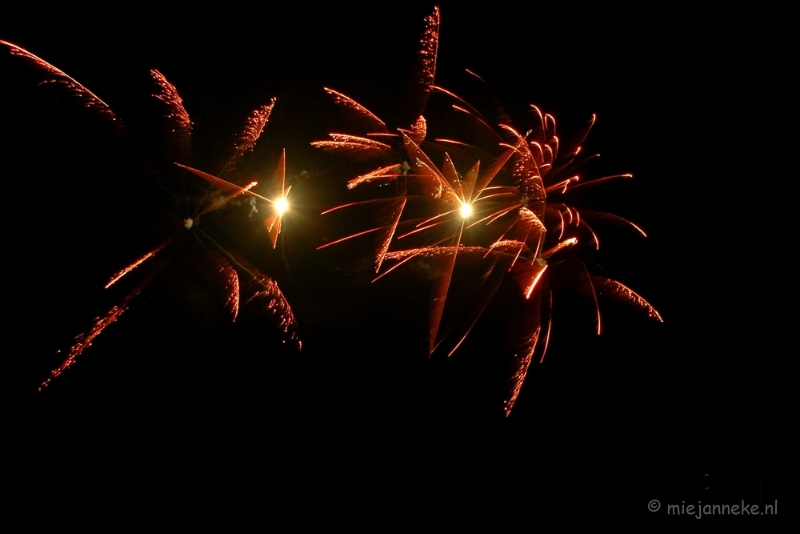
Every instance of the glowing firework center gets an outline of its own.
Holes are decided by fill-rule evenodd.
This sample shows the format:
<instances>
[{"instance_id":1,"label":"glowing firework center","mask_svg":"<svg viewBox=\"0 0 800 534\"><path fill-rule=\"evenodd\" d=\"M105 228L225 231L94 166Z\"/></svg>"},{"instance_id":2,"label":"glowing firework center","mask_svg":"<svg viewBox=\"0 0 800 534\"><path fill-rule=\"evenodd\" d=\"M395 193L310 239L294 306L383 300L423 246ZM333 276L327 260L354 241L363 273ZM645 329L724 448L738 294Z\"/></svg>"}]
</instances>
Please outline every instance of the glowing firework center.
<instances>
[{"instance_id":1,"label":"glowing firework center","mask_svg":"<svg viewBox=\"0 0 800 534\"><path fill-rule=\"evenodd\" d=\"M286 198L284 196L278 200L274 202L274 208L278 215L281 216L288 210L288 203Z\"/></svg>"}]
</instances>

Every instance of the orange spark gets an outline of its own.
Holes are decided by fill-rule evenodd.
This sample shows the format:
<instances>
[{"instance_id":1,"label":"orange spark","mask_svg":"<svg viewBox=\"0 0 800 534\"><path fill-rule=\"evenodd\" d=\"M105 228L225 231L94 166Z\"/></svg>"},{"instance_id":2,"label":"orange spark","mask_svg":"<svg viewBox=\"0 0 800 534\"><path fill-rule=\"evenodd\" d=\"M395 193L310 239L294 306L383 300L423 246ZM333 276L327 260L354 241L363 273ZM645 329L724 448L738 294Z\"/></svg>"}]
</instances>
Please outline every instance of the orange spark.
<instances>
[{"instance_id":1,"label":"orange spark","mask_svg":"<svg viewBox=\"0 0 800 534\"><path fill-rule=\"evenodd\" d=\"M120 279L132 271L143 263L148 259L154 256L159 251L165 246L163 244L156 249L146 254L114 275L104 287L106 290Z\"/></svg>"}]
</instances>

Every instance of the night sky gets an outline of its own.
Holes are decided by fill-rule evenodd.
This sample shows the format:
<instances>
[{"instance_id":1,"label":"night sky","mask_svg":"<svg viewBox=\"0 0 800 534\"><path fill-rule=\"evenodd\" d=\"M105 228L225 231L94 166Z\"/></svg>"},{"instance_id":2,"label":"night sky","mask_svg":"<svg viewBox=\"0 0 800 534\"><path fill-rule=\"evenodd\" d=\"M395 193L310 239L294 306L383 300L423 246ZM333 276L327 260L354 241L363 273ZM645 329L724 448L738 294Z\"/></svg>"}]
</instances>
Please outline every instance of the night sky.
<instances>
[{"instance_id":1,"label":"night sky","mask_svg":"<svg viewBox=\"0 0 800 534\"><path fill-rule=\"evenodd\" d=\"M672 13L652 15L564 8L488 8L479 12L443 3L436 83L458 93L471 86L465 67L479 74L512 117L532 102L555 116L560 136L579 130L594 113L599 117L583 148L603 155L585 171L592 176L632 172L635 178L594 187L581 199L586 207L618 214L645 229L647 238L622 227L600 228L601 250L591 255L604 274L634 289L662 313L663 325L624 305L601 301L604 334L594 335L594 305L560 284L554 298L552 341L544 363L533 365L512 415L505 419L499 406L498 366L494 361L515 296L504 284L461 350L448 362L426 355L428 309L423 289L407 273L372 285L363 265L368 246L315 251L322 241L343 235L318 213L348 199L346 159L310 147L333 131L355 131L322 89L329 86L357 100L393 127L408 127L414 105L407 97L423 20L434 5L407 3L383 12L345 7L289 7L264 19L245 12L174 15L141 12L118 18L69 10L0 21L0 39L16 43L66 72L107 102L126 126L132 143L99 115L78 108L19 59L0 48L2 153L9 199L5 225L7 302L4 386L13 393L13 410L56 454L71 438L88 439L81 429L102 429L107 450L135 441L153 456L225 437L226 454L241 446L240 462L263 467L272 460L338 472L378 452L376 478L401 477L393 456L379 453L396 447L416 457L419 476L476 485L473 476L489 476L497 486L524 480L517 492L525 514L533 517L544 503L577 515L570 502L587 499L592 512L675 520L646 512L647 502L771 502L782 497L786 480L780 444L790 420L785 365L779 352L764 345L771 314L760 311L758 290L745 281L746 260L732 261L741 226L717 199L724 168L712 153L726 135L715 96L724 78L710 48L701 46L701 21L685 22ZM192 243L174 247L164 269L111 327L44 393L35 391L77 336L125 294L101 289L109 276L155 246L183 217L177 208L202 182L165 190L157 180L177 173L160 155L148 71L155 67L176 86L193 121L193 166L213 173L221 168L249 111L277 97L275 109L254 151L243 159L240 176L266 180L285 147L293 205L278 252L270 250L265 233L238 203L209 216L203 228L276 281L295 312L304 346L301 353L282 346L275 329L255 320L229 323L201 278L186 276L199 249ZM262 456L276 445L286 453Z\"/></svg>"}]
</instances>

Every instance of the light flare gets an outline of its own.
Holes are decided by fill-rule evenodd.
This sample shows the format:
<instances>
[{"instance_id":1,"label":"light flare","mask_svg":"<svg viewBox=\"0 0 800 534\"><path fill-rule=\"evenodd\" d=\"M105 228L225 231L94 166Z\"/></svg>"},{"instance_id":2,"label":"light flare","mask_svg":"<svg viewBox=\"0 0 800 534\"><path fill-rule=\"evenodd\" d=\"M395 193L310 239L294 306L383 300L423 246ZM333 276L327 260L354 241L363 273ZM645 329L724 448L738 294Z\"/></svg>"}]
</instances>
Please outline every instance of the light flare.
<instances>
[{"instance_id":1,"label":"light flare","mask_svg":"<svg viewBox=\"0 0 800 534\"><path fill-rule=\"evenodd\" d=\"M289 208L288 202L286 198L280 198L279 200L275 201L274 206L275 210L278 214L279 217L283 215Z\"/></svg>"},{"instance_id":2,"label":"light flare","mask_svg":"<svg viewBox=\"0 0 800 534\"><path fill-rule=\"evenodd\" d=\"M283 216L288 208L288 195L291 189L285 187L285 149L283 149L272 178L271 188L276 194L275 196L276 200L272 201L274 208L269 216L265 218L263 222L268 233L273 250L277 247L277 239L282 230Z\"/></svg>"}]
</instances>

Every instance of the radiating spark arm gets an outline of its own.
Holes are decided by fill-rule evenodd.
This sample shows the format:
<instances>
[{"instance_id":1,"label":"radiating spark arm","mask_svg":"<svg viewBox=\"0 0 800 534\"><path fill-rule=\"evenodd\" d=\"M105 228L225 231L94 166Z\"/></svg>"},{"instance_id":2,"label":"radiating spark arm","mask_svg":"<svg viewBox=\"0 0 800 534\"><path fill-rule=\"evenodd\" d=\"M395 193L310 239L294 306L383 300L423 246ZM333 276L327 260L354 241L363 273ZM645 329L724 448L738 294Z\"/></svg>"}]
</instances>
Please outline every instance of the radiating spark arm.
<instances>
[{"instance_id":1,"label":"radiating spark arm","mask_svg":"<svg viewBox=\"0 0 800 534\"><path fill-rule=\"evenodd\" d=\"M252 150L260 137L267 123L275 105L276 100L273 96L270 103L255 109L248 118L242 131L238 136L234 154L225 166L219 173L223 175L229 170L236 166L244 154Z\"/></svg>"},{"instance_id":2,"label":"radiating spark arm","mask_svg":"<svg viewBox=\"0 0 800 534\"><path fill-rule=\"evenodd\" d=\"M288 207L287 198L289 190L285 190L285 149L283 149L275 170L273 174L271 188L275 192L274 201L270 201L273 205L273 213L263 220L267 231L274 250L277 246L277 240L282 228L283 214Z\"/></svg>"},{"instance_id":3,"label":"radiating spark arm","mask_svg":"<svg viewBox=\"0 0 800 534\"><path fill-rule=\"evenodd\" d=\"M510 202L512 201L517 202L520 196L518 188L511 186L493 186L484 188L479 194L476 201L485 201L491 199L499 199L502 201L506 200Z\"/></svg>"},{"instance_id":4,"label":"radiating spark arm","mask_svg":"<svg viewBox=\"0 0 800 534\"><path fill-rule=\"evenodd\" d=\"M397 237L398 240L403 239L411 235L416 234L448 222L452 222L452 220L444 220L433 222L431 222L441 218L446 217L460 211L461 207L441 213L427 219L417 224L414 230L409 231Z\"/></svg>"},{"instance_id":5,"label":"radiating spark arm","mask_svg":"<svg viewBox=\"0 0 800 534\"><path fill-rule=\"evenodd\" d=\"M599 156L599 154L592 154L578 158L582 151L582 144L585 140L594 123L596 117L594 114L591 119L583 131L581 132L561 150L559 147L559 142L557 137L553 136L553 138L544 144L550 146L554 154L553 158L554 162L551 172L552 176L560 176L572 169L580 166L588 160ZM559 157L556 162L556 156L559 150L562 152L568 152L567 156Z\"/></svg>"},{"instance_id":6,"label":"radiating spark arm","mask_svg":"<svg viewBox=\"0 0 800 534\"><path fill-rule=\"evenodd\" d=\"M361 184L377 182L388 181L392 180L403 175L400 165L396 164L386 166L376 169L368 173L359 176L348 181L347 186L348 189L353 189Z\"/></svg>"},{"instance_id":7,"label":"radiating spark arm","mask_svg":"<svg viewBox=\"0 0 800 534\"><path fill-rule=\"evenodd\" d=\"M303 348L296 319L288 302L276 282L239 255L223 247L208 235L200 230L199 235L207 242L212 244L220 254L226 258L224 263L237 272L236 284L238 317L243 320L247 317L260 321L265 321L274 325L280 330L282 344L292 343L299 351Z\"/></svg>"},{"instance_id":8,"label":"radiating spark arm","mask_svg":"<svg viewBox=\"0 0 800 534\"><path fill-rule=\"evenodd\" d=\"M490 125L488 120L474 107L459 96L452 92L439 86L435 86L431 89L445 94L455 99L463 105L452 104L452 107L457 111L462 112L471 117L476 122L483 127L486 132L499 139L502 140L502 138Z\"/></svg>"},{"instance_id":9,"label":"radiating spark arm","mask_svg":"<svg viewBox=\"0 0 800 534\"><path fill-rule=\"evenodd\" d=\"M481 82L486 85L488 85L484 79L479 75L473 71L467 68L468 69L464 69L467 73L477 79Z\"/></svg>"},{"instance_id":10,"label":"radiating spark arm","mask_svg":"<svg viewBox=\"0 0 800 534\"><path fill-rule=\"evenodd\" d=\"M162 73L152 68L150 72L160 91L152 95L161 101L168 107L170 111L167 117L174 120L178 127L187 132L191 130L192 124L188 113L183 105L183 101L174 85L170 83Z\"/></svg>"},{"instance_id":11,"label":"radiating spark arm","mask_svg":"<svg viewBox=\"0 0 800 534\"><path fill-rule=\"evenodd\" d=\"M529 336L526 340L526 350L521 354L515 353L512 357L512 366L513 372L508 380L509 386L509 392L504 402L504 411L507 418L510 415L520 393L535 351L539 343L539 339L542 327L538 326Z\"/></svg>"},{"instance_id":12,"label":"radiating spark arm","mask_svg":"<svg viewBox=\"0 0 800 534\"><path fill-rule=\"evenodd\" d=\"M478 148L473 145L453 139L437 138L434 140L438 143L441 143L454 145L462 147L469 149L474 149Z\"/></svg>"},{"instance_id":13,"label":"radiating spark arm","mask_svg":"<svg viewBox=\"0 0 800 534\"><path fill-rule=\"evenodd\" d=\"M602 330L601 325L601 315L599 302L597 297L597 293L591 276L586 266L585 262L581 262L583 266L587 279L588 279L595 306L596 312L596 317L597 335L600 335Z\"/></svg>"},{"instance_id":14,"label":"radiating spark arm","mask_svg":"<svg viewBox=\"0 0 800 534\"><path fill-rule=\"evenodd\" d=\"M417 83L422 95L417 105L420 112L425 109L428 100L433 89L436 68L439 38L439 31L441 19L439 7L436 6L432 14L425 18L425 28L420 42L421 46L418 55L419 64L417 78Z\"/></svg>"},{"instance_id":15,"label":"radiating spark arm","mask_svg":"<svg viewBox=\"0 0 800 534\"><path fill-rule=\"evenodd\" d=\"M459 310L455 310L456 317L451 321L446 333L439 335L440 339L433 350L437 350L446 341L445 351L449 345L451 347L446 356L451 357L467 338L498 289L508 268L509 262L513 256L513 249L525 244L509 242L494 243L485 253L480 256L482 260L490 259L474 289L475 293L470 300L469 306ZM473 255L477 256L481 251L469 251ZM461 257L466 255L462 250Z\"/></svg>"},{"instance_id":16,"label":"radiating spark arm","mask_svg":"<svg viewBox=\"0 0 800 534\"><path fill-rule=\"evenodd\" d=\"M495 211L484 217L475 221L475 222L470 225L470 227L482 222L488 220L487 225L491 224L495 221L500 218L504 215L514 210L519 208L519 205L512 205L512 206Z\"/></svg>"},{"instance_id":17,"label":"radiating spark arm","mask_svg":"<svg viewBox=\"0 0 800 534\"><path fill-rule=\"evenodd\" d=\"M400 130L408 135L418 144L425 140L427 132L427 122L424 116L420 115L412 126L410 130Z\"/></svg>"},{"instance_id":18,"label":"radiating spark arm","mask_svg":"<svg viewBox=\"0 0 800 534\"><path fill-rule=\"evenodd\" d=\"M445 153L444 158L444 162L442 166L441 173L455 195L461 203L467 202L468 197L465 194L461 178L456 170L453 162L448 153Z\"/></svg>"},{"instance_id":19,"label":"radiating spark arm","mask_svg":"<svg viewBox=\"0 0 800 534\"><path fill-rule=\"evenodd\" d=\"M367 131L377 131L386 132L388 130L384 122L366 108L349 97L332 89L324 88L325 92L332 96L336 104L341 106L353 116L357 121L362 123Z\"/></svg>"},{"instance_id":20,"label":"radiating spark arm","mask_svg":"<svg viewBox=\"0 0 800 534\"><path fill-rule=\"evenodd\" d=\"M499 172L506 164L515 152L513 149L508 149L499 156L490 162L484 171L482 175L478 174L479 167L477 163L467 176L473 181L470 188L469 196L473 201L481 197L483 192L495 178Z\"/></svg>"},{"instance_id":21,"label":"radiating spark arm","mask_svg":"<svg viewBox=\"0 0 800 534\"><path fill-rule=\"evenodd\" d=\"M631 221L618 215L610 213L593 211L594 210L583 210L584 217L606 222L622 223L624 225L632 228L644 237L647 237L647 233L640 227Z\"/></svg>"},{"instance_id":22,"label":"radiating spark arm","mask_svg":"<svg viewBox=\"0 0 800 534\"><path fill-rule=\"evenodd\" d=\"M126 275L141 265L147 260L153 257L165 247L171 239L170 240L162 244L155 249L149 252L131 264L116 273L107 283L104 287L104 289L108 289L110 287Z\"/></svg>"},{"instance_id":23,"label":"radiating spark arm","mask_svg":"<svg viewBox=\"0 0 800 534\"><path fill-rule=\"evenodd\" d=\"M543 203L546 197L546 193L543 182L543 173L538 164L529 144L523 136L513 128L507 125L501 125L501 128L507 131L513 135L516 141L515 145L506 145L513 149L514 153L511 158L512 175L519 183L519 190L523 197L530 199L535 203L539 202ZM535 214L542 218L543 212L539 211Z\"/></svg>"},{"instance_id":24,"label":"radiating spark arm","mask_svg":"<svg viewBox=\"0 0 800 534\"><path fill-rule=\"evenodd\" d=\"M386 203L387 201L393 199L382 198L378 198L369 200L359 201L348 203L331 208L320 213L323 215L337 211L346 208L360 205L364 205L378 203Z\"/></svg>"},{"instance_id":25,"label":"radiating spark arm","mask_svg":"<svg viewBox=\"0 0 800 534\"><path fill-rule=\"evenodd\" d=\"M461 200L453 186L437 167L433 164L429 158L409 136L403 133L404 143L409 156L412 161L416 161L417 165L423 172L416 175L421 181L425 194L429 194L438 199L444 191L448 194L444 199Z\"/></svg>"},{"instance_id":26,"label":"radiating spark arm","mask_svg":"<svg viewBox=\"0 0 800 534\"><path fill-rule=\"evenodd\" d=\"M239 277L235 270L231 269L231 270L226 278L226 284L228 287L228 297L225 304L232 316L232 321L235 322L239 312L240 300L240 292Z\"/></svg>"},{"instance_id":27,"label":"radiating spark arm","mask_svg":"<svg viewBox=\"0 0 800 534\"><path fill-rule=\"evenodd\" d=\"M479 114L474 113L472 110L463 107L453 103L452 107L454 110L465 114L472 119L479 125L487 132L491 132L495 136L500 137L486 120Z\"/></svg>"},{"instance_id":28,"label":"radiating spark arm","mask_svg":"<svg viewBox=\"0 0 800 534\"><path fill-rule=\"evenodd\" d=\"M75 363L78 357L87 349L92 345L94 341L105 329L118 320L121 315L127 310L131 302L142 290L147 284L152 276L152 272L149 276L127 294L119 305L113 307L101 317L96 318L92 327L86 332L79 335L69 350L67 357L59 366L52 370L50 376L40 384L39 391L41 392L45 388L56 378Z\"/></svg>"},{"instance_id":29,"label":"radiating spark arm","mask_svg":"<svg viewBox=\"0 0 800 534\"><path fill-rule=\"evenodd\" d=\"M414 250L398 252L388 252L384 255L384 259L399 259L398 263L389 268L385 271L374 278L371 283L373 283L387 275L415 257L423 254L426 249L416 249Z\"/></svg>"},{"instance_id":30,"label":"radiating spark arm","mask_svg":"<svg viewBox=\"0 0 800 534\"><path fill-rule=\"evenodd\" d=\"M579 223L586 227L588 229L592 236L592 240L594 241L596 250L599 250L600 246L599 245L599 239L596 233L593 229L585 220L581 220Z\"/></svg>"},{"instance_id":31,"label":"radiating spark arm","mask_svg":"<svg viewBox=\"0 0 800 534\"><path fill-rule=\"evenodd\" d=\"M657 310L647 301L637 293L618 281L598 276L591 275L591 278L597 290L597 295L614 300L632 304L638 309L645 311L648 316L657 320L663 323L663 319Z\"/></svg>"},{"instance_id":32,"label":"radiating spark arm","mask_svg":"<svg viewBox=\"0 0 800 534\"><path fill-rule=\"evenodd\" d=\"M113 307L102 317L96 319L93 327L87 332L78 336L74 345L70 348L67 358L57 367L51 371L51 375L44 381L40 384L39 391L41 391L49 385L51 381L58 377L66 370L74 364L76 360L93 342L106 328L112 324L127 310L127 306L131 299L137 294L140 288L137 288L136 292L128 295L123 305Z\"/></svg>"},{"instance_id":33,"label":"radiating spark arm","mask_svg":"<svg viewBox=\"0 0 800 534\"><path fill-rule=\"evenodd\" d=\"M505 351L509 356L509 374L506 400L504 402L505 415L509 416L518 398L531 364L535 357L541 363L543 361L548 348L552 323L550 311L552 307L552 292L543 283L541 289L536 291L530 299L530 305L526 306L522 313L513 316L508 327L508 338Z\"/></svg>"},{"instance_id":34,"label":"radiating spark arm","mask_svg":"<svg viewBox=\"0 0 800 534\"><path fill-rule=\"evenodd\" d=\"M153 68L150 72L157 89L152 96L161 102L165 108L162 118L166 123L163 129L168 135L162 137L163 145L159 151L163 157L164 161L174 161L187 162L191 161L191 145L192 123L189 115L184 106L183 101L174 85L169 82L164 75Z\"/></svg>"},{"instance_id":35,"label":"radiating spark arm","mask_svg":"<svg viewBox=\"0 0 800 534\"><path fill-rule=\"evenodd\" d=\"M531 104L529 113L533 116L537 126L538 130L532 133L534 138L542 141L543 143L545 140L545 121L544 116L541 110L537 105Z\"/></svg>"},{"instance_id":36,"label":"radiating spark arm","mask_svg":"<svg viewBox=\"0 0 800 534\"><path fill-rule=\"evenodd\" d=\"M559 209L555 209L556 212L560 219L559 228L559 236L558 238L559 240L563 238L566 228L566 222L563 215L562 211ZM554 208L549 208L552 209Z\"/></svg>"},{"instance_id":37,"label":"radiating spark arm","mask_svg":"<svg viewBox=\"0 0 800 534\"><path fill-rule=\"evenodd\" d=\"M375 261L375 273L379 272L392 240L394 236L407 200L405 196L403 196L392 205L392 212L390 215L390 222L383 237L382 243L378 250Z\"/></svg>"},{"instance_id":38,"label":"radiating spark arm","mask_svg":"<svg viewBox=\"0 0 800 534\"><path fill-rule=\"evenodd\" d=\"M365 235L379 231L384 228L377 227L354 234L329 242L317 247L317 251L328 247L360 236Z\"/></svg>"},{"instance_id":39,"label":"radiating spark arm","mask_svg":"<svg viewBox=\"0 0 800 534\"><path fill-rule=\"evenodd\" d=\"M434 290L434 294L430 317L429 352L431 356L441 340L437 338L449 291L450 285L455 267L464 226L464 221L462 220L455 242L455 252L449 257L443 269L442 274L438 281L438 287Z\"/></svg>"},{"instance_id":40,"label":"radiating spark arm","mask_svg":"<svg viewBox=\"0 0 800 534\"><path fill-rule=\"evenodd\" d=\"M0 40L0 43L8 48L10 53L15 56L21 56L31 61L36 65L54 78L53 78L42 83L58 83L64 85L69 93L79 99L86 107L98 112L113 121L117 121L116 116L105 102L79 82L61 70L44 60L30 52L12 43Z\"/></svg>"},{"instance_id":41,"label":"radiating spark arm","mask_svg":"<svg viewBox=\"0 0 800 534\"><path fill-rule=\"evenodd\" d=\"M310 144L316 148L331 149L337 150L339 149L356 150L391 150L391 146L369 138L346 134L336 133L330 133L331 141L317 141Z\"/></svg>"},{"instance_id":42,"label":"radiating spark arm","mask_svg":"<svg viewBox=\"0 0 800 534\"><path fill-rule=\"evenodd\" d=\"M228 181L210 174L179 163L174 164L202 178L218 188L226 191L231 195L224 201L227 202L232 198L241 194L247 194L268 202L273 201L250 190L253 187L258 183L252 182L244 187L239 186Z\"/></svg>"},{"instance_id":43,"label":"radiating spark arm","mask_svg":"<svg viewBox=\"0 0 800 534\"><path fill-rule=\"evenodd\" d=\"M603 177L582 182L572 186L570 189L574 190L578 188L595 185L609 181L619 179L628 179L633 178L633 174L628 173L624 174L621 174ZM577 177L574 177L575 181L577 181Z\"/></svg>"},{"instance_id":44,"label":"radiating spark arm","mask_svg":"<svg viewBox=\"0 0 800 534\"><path fill-rule=\"evenodd\" d=\"M555 246L542 253L541 258L547 259L562 250L575 245L578 241L577 238L569 238L559 243Z\"/></svg>"},{"instance_id":45,"label":"radiating spark arm","mask_svg":"<svg viewBox=\"0 0 800 534\"><path fill-rule=\"evenodd\" d=\"M580 179L579 176L575 176L562 180L549 186L545 188L545 192L549 194L559 190L563 194L567 192L567 189L570 184L576 182ZM576 186L571 189L574 189L579 186Z\"/></svg>"}]
</instances>

